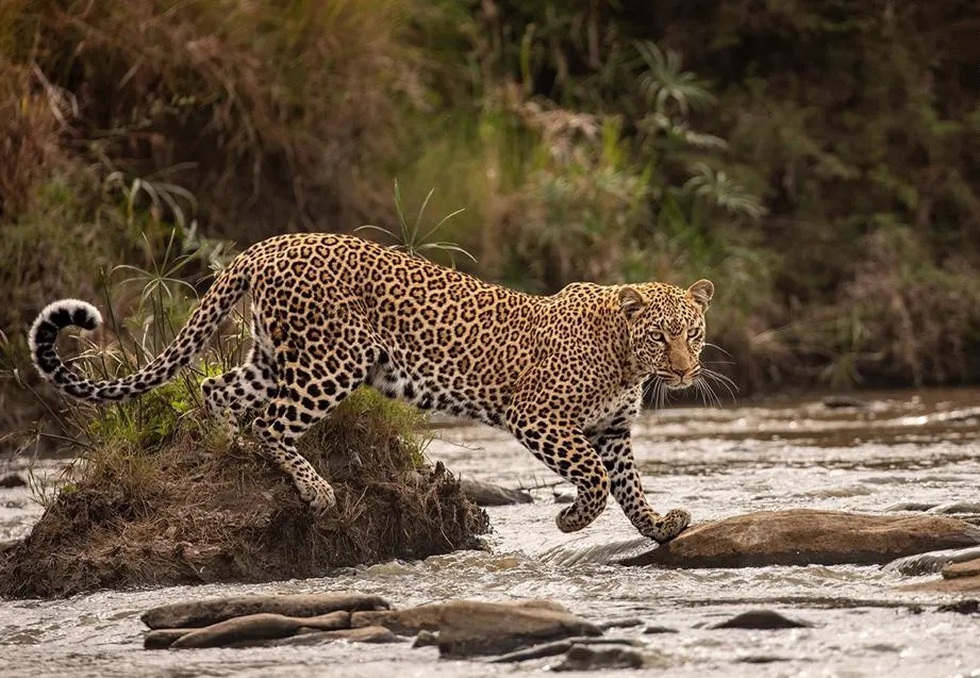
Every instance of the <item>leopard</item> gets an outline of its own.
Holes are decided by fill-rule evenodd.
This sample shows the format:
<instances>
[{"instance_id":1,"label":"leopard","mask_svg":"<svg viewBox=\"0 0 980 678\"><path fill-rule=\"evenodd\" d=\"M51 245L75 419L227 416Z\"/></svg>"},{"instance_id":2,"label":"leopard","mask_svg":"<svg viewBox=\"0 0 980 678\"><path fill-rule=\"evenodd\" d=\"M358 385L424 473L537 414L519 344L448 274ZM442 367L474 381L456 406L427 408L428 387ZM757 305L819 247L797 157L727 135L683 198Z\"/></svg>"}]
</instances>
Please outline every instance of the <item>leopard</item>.
<instances>
[{"instance_id":1,"label":"leopard","mask_svg":"<svg viewBox=\"0 0 980 678\"><path fill-rule=\"evenodd\" d=\"M690 512L677 507L660 514L648 503L632 448L631 427L643 407L645 390L653 382L665 392L689 388L703 380L700 356L705 343L705 314L714 295L714 284L704 278L685 288L662 282L615 284L573 283L552 294L532 294L482 280L451 266L444 266L402 250L350 235L334 233L293 233L274 236L247 247L216 276L170 344L138 371L121 378L93 380L66 364L55 346L60 330L72 326L94 331L103 321L97 307L79 299L56 300L41 311L28 332L30 355L36 369L63 394L95 404L134 398L169 381L200 354L228 316L247 295L251 341L241 365L202 381L203 408L227 427L251 421L250 437L260 454L286 473L315 518L329 514L336 503L334 488L296 448L299 438L357 388L365 385L418 408L472 420L509 432L538 460L575 488L575 499L556 514L557 529L568 534L591 525L606 508L610 494L640 534L661 544L672 540L690 524Z\"/></svg>"}]
</instances>

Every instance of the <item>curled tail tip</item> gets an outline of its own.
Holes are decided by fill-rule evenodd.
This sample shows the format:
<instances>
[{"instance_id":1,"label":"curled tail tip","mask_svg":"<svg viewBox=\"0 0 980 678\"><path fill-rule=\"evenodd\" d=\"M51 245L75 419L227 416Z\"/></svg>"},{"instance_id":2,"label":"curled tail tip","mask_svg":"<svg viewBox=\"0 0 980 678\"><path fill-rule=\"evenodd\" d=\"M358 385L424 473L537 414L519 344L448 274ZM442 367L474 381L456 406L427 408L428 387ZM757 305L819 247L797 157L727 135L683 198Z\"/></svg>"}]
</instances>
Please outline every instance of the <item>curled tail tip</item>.
<instances>
[{"instance_id":1,"label":"curled tail tip","mask_svg":"<svg viewBox=\"0 0 980 678\"><path fill-rule=\"evenodd\" d=\"M96 307L89 303L78 299L64 299L51 303L42 310L34 324L36 325L42 322L48 322L54 325L59 330L70 325L77 326L87 330L94 330L102 324L103 320L101 314Z\"/></svg>"},{"instance_id":2,"label":"curled tail tip","mask_svg":"<svg viewBox=\"0 0 980 678\"><path fill-rule=\"evenodd\" d=\"M39 345L53 344L60 330L71 325L77 326L87 330L94 330L102 324L102 317L99 311L92 305L87 302L75 299L63 299L50 304L41 311L35 320L29 333L29 343L32 354L36 355Z\"/></svg>"}]
</instances>

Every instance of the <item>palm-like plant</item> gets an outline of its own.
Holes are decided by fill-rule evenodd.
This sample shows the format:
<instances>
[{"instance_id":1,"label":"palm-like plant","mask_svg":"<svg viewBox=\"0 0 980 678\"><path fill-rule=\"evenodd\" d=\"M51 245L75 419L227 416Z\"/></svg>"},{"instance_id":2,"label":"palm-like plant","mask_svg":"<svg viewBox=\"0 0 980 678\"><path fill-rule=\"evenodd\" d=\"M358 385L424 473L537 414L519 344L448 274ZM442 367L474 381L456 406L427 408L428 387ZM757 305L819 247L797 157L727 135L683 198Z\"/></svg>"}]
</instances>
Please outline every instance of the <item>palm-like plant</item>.
<instances>
[{"instance_id":1,"label":"palm-like plant","mask_svg":"<svg viewBox=\"0 0 980 678\"><path fill-rule=\"evenodd\" d=\"M634 44L647 70L640 75L639 79L641 90L647 102L656 113L669 113L673 108L684 117L692 110L703 110L715 103L716 99L708 89L707 83L697 77L694 73L682 70L682 60L680 54L672 50L661 50L654 42L642 41Z\"/></svg>"},{"instance_id":2,"label":"palm-like plant","mask_svg":"<svg viewBox=\"0 0 980 678\"><path fill-rule=\"evenodd\" d=\"M757 197L735 181L722 170L714 170L703 162L693 163L691 168L694 174L683 186L683 191L697 199L704 200L724 209L734 216L748 217L752 219L757 219L765 214L766 210Z\"/></svg>"}]
</instances>

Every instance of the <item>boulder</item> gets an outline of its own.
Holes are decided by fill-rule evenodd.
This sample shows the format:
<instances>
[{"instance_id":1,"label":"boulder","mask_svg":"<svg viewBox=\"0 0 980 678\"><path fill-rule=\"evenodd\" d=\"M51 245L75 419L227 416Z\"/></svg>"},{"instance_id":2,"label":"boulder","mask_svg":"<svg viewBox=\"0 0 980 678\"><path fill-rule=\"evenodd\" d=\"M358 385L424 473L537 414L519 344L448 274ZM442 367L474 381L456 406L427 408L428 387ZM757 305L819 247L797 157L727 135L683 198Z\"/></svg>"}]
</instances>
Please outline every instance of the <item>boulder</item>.
<instances>
[{"instance_id":1,"label":"boulder","mask_svg":"<svg viewBox=\"0 0 980 678\"><path fill-rule=\"evenodd\" d=\"M457 600L452 600L404 610L377 612L357 612L352 615L351 626L381 625L401 635L413 635L424 630L438 633L438 645L441 655L454 657L505 653L529 644L575 636L598 636L602 631L595 625L563 610L555 609L553 603L543 607L540 600L531 605Z\"/></svg>"},{"instance_id":2,"label":"boulder","mask_svg":"<svg viewBox=\"0 0 980 678\"><path fill-rule=\"evenodd\" d=\"M349 628L350 612L341 610L313 617L293 617L270 613L262 613L240 616L213 624L209 626L190 630L169 644L171 649L221 647L237 645L254 641L284 638L295 634L302 629L331 630Z\"/></svg>"},{"instance_id":3,"label":"boulder","mask_svg":"<svg viewBox=\"0 0 980 678\"><path fill-rule=\"evenodd\" d=\"M505 488L497 485L466 479L459 481L462 494L479 506L499 506L532 503L533 499L529 492L525 490Z\"/></svg>"},{"instance_id":4,"label":"boulder","mask_svg":"<svg viewBox=\"0 0 980 678\"><path fill-rule=\"evenodd\" d=\"M842 564L882 564L901 557L933 550L960 548L980 544L980 529L961 520L935 515L895 516L806 509L756 512L701 524L690 528L668 543L613 562L625 565L648 565L695 568L725 568L775 565Z\"/></svg>"},{"instance_id":5,"label":"boulder","mask_svg":"<svg viewBox=\"0 0 980 678\"><path fill-rule=\"evenodd\" d=\"M351 612L363 610L374 610L389 609L389 604L379 596L354 593L330 593L326 594L303 594L238 596L173 603L151 609L141 615L141 619L150 629L168 629L202 627L237 617L262 613L269 613L294 617L313 617L341 610Z\"/></svg>"}]
</instances>

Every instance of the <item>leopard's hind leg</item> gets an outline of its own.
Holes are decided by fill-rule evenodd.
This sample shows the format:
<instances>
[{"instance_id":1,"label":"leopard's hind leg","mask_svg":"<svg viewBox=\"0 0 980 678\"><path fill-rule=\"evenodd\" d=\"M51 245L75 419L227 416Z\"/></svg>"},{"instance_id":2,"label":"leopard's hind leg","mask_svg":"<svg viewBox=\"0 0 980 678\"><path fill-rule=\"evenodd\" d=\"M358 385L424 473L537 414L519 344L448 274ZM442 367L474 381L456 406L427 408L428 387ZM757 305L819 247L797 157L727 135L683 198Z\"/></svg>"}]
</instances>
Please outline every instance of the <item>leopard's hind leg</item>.
<instances>
[{"instance_id":1,"label":"leopard's hind leg","mask_svg":"<svg viewBox=\"0 0 980 678\"><path fill-rule=\"evenodd\" d=\"M256 323L253 329L253 344L242 365L232 369L218 376L205 379L202 384L205 408L210 416L218 421L232 441L237 438L239 421L244 414L251 410L256 410L264 405L277 394L278 387L272 345Z\"/></svg>"},{"instance_id":2,"label":"leopard's hind leg","mask_svg":"<svg viewBox=\"0 0 980 678\"><path fill-rule=\"evenodd\" d=\"M301 337L288 339L275 347L277 382L276 394L267 404L264 411L253 423L253 430L258 439L262 454L266 456L291 478L301 497L315 512L323 514L336 504L334 489L297 450L296 442L305 431L325 417L347 396L363 383L381 353L368 338L373 334L360 323L349 320L341 326L334 322L318 323L318 330L325 340L307 348Z\"/></svg>"}]
</instances>

